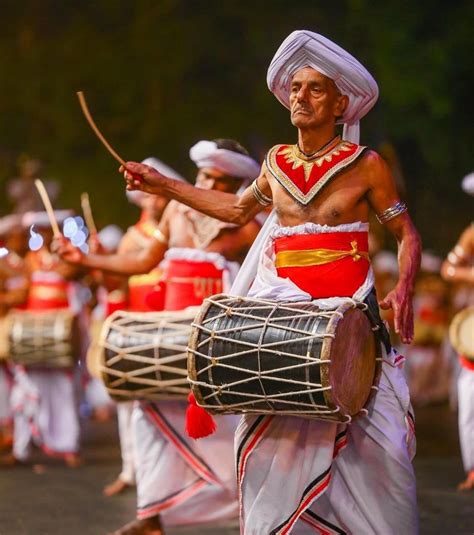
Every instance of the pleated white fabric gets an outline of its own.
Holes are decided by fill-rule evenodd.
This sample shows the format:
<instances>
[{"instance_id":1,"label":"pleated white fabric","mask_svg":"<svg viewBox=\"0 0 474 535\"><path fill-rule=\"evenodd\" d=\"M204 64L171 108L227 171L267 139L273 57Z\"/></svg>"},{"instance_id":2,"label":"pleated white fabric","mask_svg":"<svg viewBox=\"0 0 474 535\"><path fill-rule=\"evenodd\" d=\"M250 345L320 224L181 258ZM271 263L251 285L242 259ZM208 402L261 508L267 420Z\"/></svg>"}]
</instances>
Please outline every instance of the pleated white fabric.
<instances>
[{"instance_id":1,"label":"pleated white fabric","mask_svg":"<svg viewBox=\"0 0 474 535\"><path fill-rule=\"evenodd\" d=\"M238 518L238 508L237 491L233 458L233 440L238 418L230 416L217 417L217 430L215 434L203 440L193 440L185 436L184 432L187 401L161 401L156 403L148 402L140 402L135 405L133 415L133 433L137 462L137 495L138 503L137 518L146 518L160 514L167 525L193 525L203 523L216 523Z\"/></svg>"},{"instance_id":2,"label":"pleated white fabric","mask_svg":"<svg viewBox=\"0 0 474 535\"><path fill-rule=\"evenodd\" d=\"M74 381L72 373L53 370L30 370L26 372L17 369L11 397L14 416L14 439L13 452L16 458L23 461L28 459L33 442L43 449L46 453L59 456L77 452L79 448L79 437L80 429L75 394Z\"/></svg>"},{"instance_id":3,"label":"pleated white fabric","mask_svg":"<svg viewBox=\"0 0 474 535\"><path fill-rule=\"evenodd\" d=\"M464 368L462 368L458 378L458 418L460 442L463 463L466 473L474 469L474 371Z\"/></svg>"}]
</instances>

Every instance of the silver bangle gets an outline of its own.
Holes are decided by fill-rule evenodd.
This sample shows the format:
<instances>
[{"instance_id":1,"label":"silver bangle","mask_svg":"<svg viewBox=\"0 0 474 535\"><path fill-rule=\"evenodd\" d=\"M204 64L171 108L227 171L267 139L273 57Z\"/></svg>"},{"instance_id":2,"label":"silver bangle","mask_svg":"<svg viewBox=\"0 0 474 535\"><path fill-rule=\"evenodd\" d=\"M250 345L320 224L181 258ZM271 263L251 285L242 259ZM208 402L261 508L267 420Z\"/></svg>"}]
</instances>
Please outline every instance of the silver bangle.
<instances>
[{"instance_id":1,"label":"silver bangle","mask_svg":"<svg viewBox=\"0 0 474 535\"><path fill-rule=\"evenodd\" d=\"M153 236L156 240L164 245L168 245L169 240L167 239L161 230L157 229L153 231Z\"/></svg>"},{"instance_id":2,"label":"silver bangle","mask_svg":"<svg viewBox=\"0 0 474 535\"><path fill-rule=\"evenodd\" d=\"M407 211L406 205L402 201L398 201L392 206L388 208L381 214L376 216L378 220L382 225L398 216Z\"/></svg>"},{"instance_id":3,"label":"silver bangle","mask_svg":"<svg viewBox=\"0 0 474 535\"><path fill-rule=\"evenodd\" d=\"M257 182L258 181L254 180L251 185L251 189L253 194L255 198L259 204L265 207L271 205L273 201L272 200L272 199L263 193L258 186Z\"/></svg>"}]
</instances>

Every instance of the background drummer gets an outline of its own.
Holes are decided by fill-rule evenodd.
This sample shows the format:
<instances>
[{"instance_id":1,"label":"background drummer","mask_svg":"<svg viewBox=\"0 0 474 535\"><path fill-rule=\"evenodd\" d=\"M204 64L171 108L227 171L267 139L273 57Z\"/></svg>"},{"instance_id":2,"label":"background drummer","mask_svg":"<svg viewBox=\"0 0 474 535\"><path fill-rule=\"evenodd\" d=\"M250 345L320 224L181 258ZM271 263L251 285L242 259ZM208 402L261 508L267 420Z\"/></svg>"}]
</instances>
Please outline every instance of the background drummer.
<instances>
[{"instance_id":1,"label":"background drummer","mask_svg":"<svg viewBox=\"0 0 474 535\"><path fill-rule=\"evenodd\" d=\"M143 275L132 275L131 277L103 274L100 278L101 287L106 291L103 315L107 317L116 310L126 310L138 312L144 312L161 309L163 305L163 296L156 292L157 299L152 304L147 297L160 284L161 274L156 262L151 270ZM164 211L170 200L165 197L155 196L140 192L127 192L127 196L130 202L137 205L141 210L139 221L128 230L121 240L115 252L119 255L136 254L153 246L154 239L153 234L157 230ZM124 401L117 404L117 414L122 463L122 470L116 479L104 488L104 495L112 496L121 492L127 487L135 485L135 468L136 462L133 445L131 421L133 406L133 401ZM155 157L149 157L142 162L170 174L177 180L184 180L179 174ZM103 247L99 247L102 254L108 253Z\"/></svg>"},{"instance_id":2,"label":"background drummer","mask_svg":"<svg viewBox=\"0 0 474 535\"><path fill-rule=\"evenodd\" d=\"M14 464L28 461L32 444L39 445L47 455L63 458L68 466L75 467L80 464L79 451L79 438L80 432L75 390L73 369L59 370L48 368L31 368L15 365L11 400L14 417L14 435L12 455L3 458L2 464ZM9 304L13 306L22 304L23 309L36 311L67 310L73 309L75 301L69 281L75 279L79 273L78 268L61 261L58 256L49 251L53 235L46 212L29 212L23 215L23 224L26 229L30 229L30 250L24 258L25 278L22 296ZM54 213L59 223L72 214L68 210Z\"/></svg>"},{"instance_id":3,"label":"background drummer","mask_svg":"<svg viewBox=\"0 0 474 535\"><path fill-rule=\"evenodd\" d=\"M236 421L230 417L221 417L217 433L204 444L194 442L184 435L186 401L161 401L157 403L143 402L135 405L133 416L133 427L137 464L137 487L138 501L137 520L117 531L119 535L144 534L157 535L162 532L160 513L168 524L195 524L226 520L238 516L238 505L233 464L233 439ZM65 260L87 267L128 275L147 273L158 266L163 259L163 283L147 296L147 301L158 309L178 311L201 303L206 296L228 290L233 274L257 235L260 225L252 219L243 226L223 223L172 201L167 207L150 244L137 252L107 256L97 254L85 256L63 240L58 246L58 250ZM197 189L236 193L246 181L254 179L259 171L259 166L241 145L232 140L219 139L212 141L201 141L191 148L190 155L198 168L196 183Z\"/></svg>"},{"instance_id":4,"label":"background drummer","mask_svg":"<svg viewBox=\"0 0 474 535\"><path fill-rule=\"evenodd\" d=\"M459 490L474 490L474 360L468 358L464 355L459 355L461 368L458 378L458 420L461 452L467 478L457 486ZM461 235L456 245L448 255L441 268L441 274L446 280L463 286L465 297L465 306L474 306L474 223L471 223ZM474 172L463 178L462 187L467 194L474 196Z\"/></svg>"}]
</instances>

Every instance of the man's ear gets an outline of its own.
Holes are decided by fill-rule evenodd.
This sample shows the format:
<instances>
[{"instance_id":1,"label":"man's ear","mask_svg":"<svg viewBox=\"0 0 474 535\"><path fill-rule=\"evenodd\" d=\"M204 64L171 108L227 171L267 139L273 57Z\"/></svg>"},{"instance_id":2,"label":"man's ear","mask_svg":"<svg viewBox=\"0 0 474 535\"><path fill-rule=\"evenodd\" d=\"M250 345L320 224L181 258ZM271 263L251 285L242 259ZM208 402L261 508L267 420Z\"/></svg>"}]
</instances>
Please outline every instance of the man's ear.
<instances>
[{"instance_id":1,"label":"man's ear","mask_svg":"<svg viewBox=\"0 0 474 535\"><path fill-rule=\"evenodd\" d=\"M338 95L335 107L335 115L336 119L340 119L344 114L347 107L349 103L349 99L347 95Z\"/></svg>"}]
</instances>

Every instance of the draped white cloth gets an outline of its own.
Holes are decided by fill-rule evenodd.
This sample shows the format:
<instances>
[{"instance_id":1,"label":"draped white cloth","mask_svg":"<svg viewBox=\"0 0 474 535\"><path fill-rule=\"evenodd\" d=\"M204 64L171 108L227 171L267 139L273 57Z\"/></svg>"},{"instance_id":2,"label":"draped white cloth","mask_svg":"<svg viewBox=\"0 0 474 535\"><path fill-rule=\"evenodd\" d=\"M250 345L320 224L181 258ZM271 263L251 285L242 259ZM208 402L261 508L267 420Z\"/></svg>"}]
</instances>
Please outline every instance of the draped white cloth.
<instances>
[{"instance_id":1,"label":"draped white cloth","mask_svg":"<svg viewBox=\"0 0 474 535\"><path fill-rule=\"evenodd\" d=\"M270 90L285 107L290 108L289 99L292 78L296 72L305 67L311 67L334 81L340 92L349 97L349 103L339 123L344 124L344 139L351 141L351 137L356 136L358 143L359 123L360 119L367 114L377 100L379 92L377 84L373 77L359 61L346 51L333 42L321 35L307 30L299 30L291 33L283 42L277 51L270 64L267 75L267 83Z\"/></svg>"},{"instance_id":2,"label":"draped white cloth","mask_svg":"<svg viewBox=\"0 0 474 535\"><path fill-rule=\"evenodd\" d=\"M466 473L474 469L474 371L464 368L462 368L458 378L458 418L460 442L463 463Z\"/></svg>"},{"instance_id":3,"label":"draped white cloth","mask_svg":"<svg viewBox=\"0 0 474 535\"><path fill-rule=\"evenodd\" d=\"M6 371L0 363L0 427L10 422L12 417L9 396L10 398L11 383Z\"/></svg>"},{"instance_id":4,"label":"draped white cloth","mask_svg":"<svg viewBox=\"0 0 474 535\"><path fill-rule=\"evenodd\" d=\"M147 402L136 403L132 418L134 447L137 461L137 518L142 519L151 517L158 514L162 515L165 525L194 525L204 523L224 522L238 517L238 504L233 457L233 439L238 419L231 416L217 416L217 430L214 435L204 440L192 440L184 434L187 401L161 401L157 403Z\"/></svg>"},{"instance_id":5,"label":"draped white cloth","mask_svg":"<svg viewBox=\"0 0 474 535\"><path fill-rule=\"evenodd\" d=\"M384 356L383 369L378 391L368 406L368 415L357 418L349 426L290 417L264 416L243 416L236 435L237 469L240 493L241 535L313 533L315 528L325 533L350 533L355 535L380 534L395 535L399 533L416 534L418 529L415 476L411 462L415 449L414 426L407 385L400 364L403 359L393 350L388 356L382 346ZM288 301L308 300L308 295L274 274L264 281L273 299ZM302 232L328 229L310 224L292 228ZM267 232L268 236L291 232L291 229L274 229ZM263 250L260 259L270 269L268 251ZM259 283L247 292L251 298L263 288ZM241 277L242 291L237 295L246 295L246 277ZM333 231L340 227L328 227Z\"/></svg>"},{"instance_id":6,"label":"draped white cloth","mask_svg":"<svg viewBox=\"0 0 474 535\"><path fill-rule=\"evenodd\" d=\"M247 155L239 153L227 149L219 148L214 141L201 140L190 149L190 157L198 168L212 167L216 168L232 177L245 179L249 181L254 179L260 174L260 166L254 159Z\"/></svg>"},{"instance_id":7,"label":"draped white cloth","mask_svg":"<svg viewBox=\"0 0 474 535\"><path fill-rule=\"evenodd\" d=\"M77 452L79 448L79 437L80 429L75 394L73 374L54 370L30 370L26 373L20 366L15 366L15 379L11 395L11 403L14 416L14 435L13 454L19 460L24 461L28 459L32 444L39 446L48 454L63 455Z\"/></svg>"}]
</instances>

